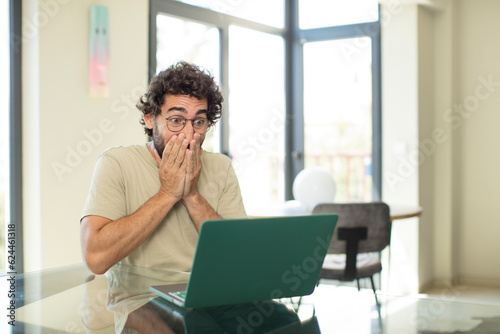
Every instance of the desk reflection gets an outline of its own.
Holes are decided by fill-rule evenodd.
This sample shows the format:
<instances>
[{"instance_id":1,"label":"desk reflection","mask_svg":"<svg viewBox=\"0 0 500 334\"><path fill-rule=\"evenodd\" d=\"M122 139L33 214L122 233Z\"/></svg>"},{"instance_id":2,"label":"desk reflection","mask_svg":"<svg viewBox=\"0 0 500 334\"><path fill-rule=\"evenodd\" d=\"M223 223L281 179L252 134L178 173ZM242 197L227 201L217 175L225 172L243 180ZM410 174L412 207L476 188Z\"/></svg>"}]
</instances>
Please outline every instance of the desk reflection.
<instances>
[{"instance_id":1,"label":"desk reflection","mask_svg":"<svg viewBox=\"0 0 500 334\"><path fill-rule=\"evenodd\" d=\"M117 265L108 271L105 276L91 276L83 291L82 298L82 320L88 333L216 333L227 334L236 333L240 334L267 333L321 333L313 311L308 320L302 321L294 310L283 303L275 301L255 301L250 303L192 309L186 309L175 305L149 291L149 286L154 285L184 283L188 281L189 273Z\"/></svg>"}]
</instances>

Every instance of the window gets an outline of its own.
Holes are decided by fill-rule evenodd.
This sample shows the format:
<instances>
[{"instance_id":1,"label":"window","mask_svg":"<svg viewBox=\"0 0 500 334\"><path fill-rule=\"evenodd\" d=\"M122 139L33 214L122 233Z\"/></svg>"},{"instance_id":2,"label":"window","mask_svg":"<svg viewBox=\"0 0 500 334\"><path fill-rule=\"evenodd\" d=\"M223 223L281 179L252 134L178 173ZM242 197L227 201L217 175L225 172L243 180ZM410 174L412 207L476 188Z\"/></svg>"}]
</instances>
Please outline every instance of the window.
<instances>
[{"instance_id":1,"label":"window","mask_svg":"<svg viewBox=\"0 0 500 334\"><path fill-rule=\"evenodd\" d=\"M229 125L228 138L229 150L240 185L244 202L248 211L255 211L262 202L267 203L278 202L284 198L283 168L284 164L284 127L285 123L284 80L284 47L282 37L236 26L229 26L229 103L230 109L227 114ZM257 184L266 185L266 187L256 186ZM253 49L257 52L248 52Z\"/></svg>"},{"instance_id":2,"label":"window","mask_svg":"<svg viewBox=\"0 0 500 334\"><path fill-rule=\"evenodd\" d=\"M368 0L353 0L349 1L341 0L299 0L299 27L302 29L307 29L325 27L347 25L367 22L378 21L379 16L378 9L378 1Z\"/></svg>"},{"instance_id":3,"label":"window","mask_svg":"<svg viewBox=\"0 0 500 334\"><path fill-rule=\"evenodd\" d=\"M353 43L353 39L345 39L308 43L304 45L304 137L305 167L320 166L330 171L337 185L335 200L339 202L358 202L371 201L372 195L371 162L372 158L372 101L371 44L370 38L361 38L364 47L355 54L349 54L342 51Z\"/></svg>"},{"instance_id":4,"label":"window","mask_svg":"<svg viewBox=\"0 0 500 334\"><path fill-rule=\"evenodd\" d=\"M278 28L283 28L284 24L284 0L254 0L250 1L232 0L219 0L215 1L199 0L181 0L182 2L201 7L225 14L251 21L260 23Z\"/></svg>"},{"instance_id":5,"label":"window","mask_svg":"<svg viewBox=\"0 0 500 334\"><path fill-rule=\"evenodd\" d=\"M201 66L208 70L214 77L217 82L220 82L219 74L220 72L220 56L219 31L216 27L174 17L163 14L156 15L157 36L156 67L156 73L166 68L177 61L184 60ZM213 152L219 152L219 129L216 127L207 132L204 144L204 149Z\"/></svg>"},{"instance_id":6,"label":"window","mask_svg":"<svg viewBox=\"0 0 500 334\"><path fill-rule=\"evenodd\" d=\"M337 184L336 201L362 201L379 200L381 191L380 186L380 30L377 0L358 0L349 2L325 0L279 0L265 1L151 0L151 18L150 67L159 70L182 58L207 68L219 79L225 95L224 116L212 135L211 150L225 153L231 157L240 182L247 211L251 212L262 206L291 199L294 176L304 168L319 165L330 170ZM164 47L174 43L176 48Z\"/></svg>"}]
</instances>

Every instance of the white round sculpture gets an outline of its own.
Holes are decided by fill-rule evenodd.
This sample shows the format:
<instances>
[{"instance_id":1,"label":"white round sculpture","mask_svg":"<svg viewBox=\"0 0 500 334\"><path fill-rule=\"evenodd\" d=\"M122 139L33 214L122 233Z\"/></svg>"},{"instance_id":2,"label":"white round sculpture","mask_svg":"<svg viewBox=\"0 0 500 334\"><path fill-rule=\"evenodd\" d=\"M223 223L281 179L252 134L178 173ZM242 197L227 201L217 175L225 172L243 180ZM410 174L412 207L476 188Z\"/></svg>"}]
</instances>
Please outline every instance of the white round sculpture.
<instances>
[{"instance_id":1,"label":"white round sculpture","mask_svg":"<svg viewBox=\"0 0 500 334\"><path fill-rule=\"evenodd\" d=\"M321 167L309 167L298 173L294 180L292 189L294 197L306 207L308 211L312 211L317 204L324 203L333 202L336 191L336 186L332 175L325 169Z\"/></svg>"}]
</instances>

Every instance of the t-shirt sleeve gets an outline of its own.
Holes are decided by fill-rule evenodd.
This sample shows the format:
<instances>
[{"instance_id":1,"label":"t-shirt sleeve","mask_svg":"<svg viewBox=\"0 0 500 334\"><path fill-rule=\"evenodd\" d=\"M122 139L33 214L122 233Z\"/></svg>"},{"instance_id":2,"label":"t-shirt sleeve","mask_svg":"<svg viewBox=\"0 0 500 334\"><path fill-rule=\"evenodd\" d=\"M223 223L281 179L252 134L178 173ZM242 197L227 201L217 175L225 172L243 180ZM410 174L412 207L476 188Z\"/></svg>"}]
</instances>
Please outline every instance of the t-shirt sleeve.
<instances>
[{"instance_id":1,"label":"t-shirt sleeve","mask_svg":"<svg viewBox=\"0 0 500 334\"><path fill-rule=\"evenodd\" d=\"M229 159L228 158L227 176L225 184L219 202L218 208L219 208L217 213L223 218L245 218L247 217L243 202L239 185L237 177Z\"/></svg>"},{"instance_id":2,"label":"t-shirt sleeve","mask_svg":"<svg viewBox=\"0 0 500 334\"><path fill-rule=\"evenodd\" d=\"M81 218L82 219L86 216L92 215L101 216L112 220L116 220L126 216L126 205L124 179L120 163L116 159L105 152L99 158L96 164L93 175L90 187L89 192Z\"/></svg>"}]
</instances>

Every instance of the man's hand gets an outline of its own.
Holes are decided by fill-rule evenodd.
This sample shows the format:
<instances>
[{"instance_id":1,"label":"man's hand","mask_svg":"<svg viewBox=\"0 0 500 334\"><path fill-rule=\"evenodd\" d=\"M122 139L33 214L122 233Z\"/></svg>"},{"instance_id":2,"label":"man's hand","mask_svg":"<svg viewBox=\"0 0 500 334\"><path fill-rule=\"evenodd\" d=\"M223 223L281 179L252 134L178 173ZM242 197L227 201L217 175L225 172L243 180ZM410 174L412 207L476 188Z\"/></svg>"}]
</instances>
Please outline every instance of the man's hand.
<instances>
[{"instance_id":1,"label":"man's hand","mask_svg":"<svg viewBox=\"0 0 500 334\"><path fill-rule=\"evenodd\" d=\"M186 174L186 172L188 165L186 158L188 142L183 133L178 136L173 136L166 145L161 159L156 149L155 152L155 157L159 167L159 174L161 185L159 194L175 200L176 201L180 200L184 193Z\"/></svg>"},{"instance_id":2,"label":"man's hand","mask_svg":"<svg viewBox=\"0 0 500 334\"><path fill-rule=\"evenodd\" d=\"M164 150L162 159L155 150L155 157L159 165L161 186L158 195L172 199L176 202L182 200L197 230L201 227L201 223L208 219L218 219L220 217L205 199L198 191L197 185L200 177L202 165L201 158L202 152L200 135L195 133L190 143L185 139L184 133L177 136L172 136Z\"/></svg>"},{"instance_id":3,"label":"man's hand","mask_svg":"<svg viewBox=\"0 0 500 334\"><path fill-rule=\"evenodd\" d=\"M200 140L201 138L199 134L195 133L189 145L190 149L186 151L186 155L185 159L187 163L186 170L186 174L184 190L182 198L185 199L192 195L195 195L197 192L197 186L201 171L202 166L201 157L202 151L201 144Z\"/></svg>"}]
</instances>

